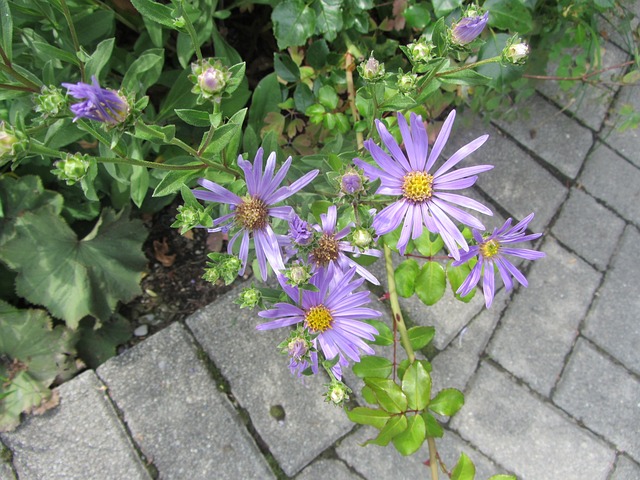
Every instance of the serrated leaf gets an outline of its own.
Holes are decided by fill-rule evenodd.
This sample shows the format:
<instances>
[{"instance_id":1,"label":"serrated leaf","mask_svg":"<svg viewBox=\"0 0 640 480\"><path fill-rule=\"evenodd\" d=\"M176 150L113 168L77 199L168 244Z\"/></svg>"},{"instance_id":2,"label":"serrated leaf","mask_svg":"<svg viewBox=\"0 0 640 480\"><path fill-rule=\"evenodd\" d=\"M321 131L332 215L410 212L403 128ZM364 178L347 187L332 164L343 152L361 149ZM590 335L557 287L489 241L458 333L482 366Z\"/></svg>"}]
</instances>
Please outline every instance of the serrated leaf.
<instances>
[{"instance_id":1,"label":"serrated leaf","mask_svg":"<svg viewBox=\"0 0 640 480\"><path fill-rule=\"evenodd\" d=\"M415 291L420 300L427 305L433 305L443 297L446 287L446 277L444 269L439 263L429 261L424 264L416 280Z\"/></svg>"},{"instance_id":2,"label":"serrated leaf","mask_svg":"<svg viewBox=\"0 0 640 480\"><path fill-rule=\"evenodd\" d=\"M405 415L398 415L390 418L380 432L376 438L366 441L363 445L373 444L386 447L393 438L406 430L407 426L407 419Z\"/></svg>"},{"instance_id":3,"label":"serrated leaf","mask_svg":"<svg viewBox=\"0 0 640 480\"><path fill-rule=\"evenodd\" d=\"M315 0L312 5L316 15L316 21L315 34L321 34L329 41L335 40L337 33L341 31L343 27L343 19L341 10L342 6L342 0Z\"/></svg>"},{"instance_id":4,"label":"serrated leaf","mask_svg":"<svg viewBox=\"0 0 640 480\"><path fill-rule=\"evenodd\" d=\"M91 232L80 241L75 233L51 207L46 206L35 212L27 212L16 221L16 234L0 252L0 256L9 267L18 272L16 279L16 292L34 304L44 306L54 315L66 321L68 326L75 329L80 319L87 315L91 315L101 320L108 320L118 301L127 301L140 293L140 274L147 264L141 248L147 234L140 220L128 220L126 210L116 214L113 210L105 209Z\"/></svg>"},{"instance_id":5,"label":"serrated leaf","mask_svg":"<svg viewBox=\"0 0 640 480\"><path fill-rule=\"evenodd\" d=\"M361 358L360 362L353 364L353 373L360 378L370 377L387 378L391 373L393 369L393 363L384 357L374 356L365 356Z\"/></svg>"},{"instance_id":6,"label":"serrated leaf","mask_svg":"<svg viewBox=\"0 0 640 480\"><path fill-rule=\"evenodd\" d=\"M352 422L363 425L370 425L380 430L385 426L387 422L391 417L389 413L382 410L363 407L357 407L346 411L347 416Z\"/></svg>"},{"instance_id":7,"label":"serrated leaf","mask_svg":"<svg viewBox=\"0 0 640 480\"><path fill-rule=\"evenodd\" d=\"M451 480L473 480L475 477L475 467L473 463L467 455L462 452L457 463L453 469L451 475Z\"/></svg>"},{"instance_id":8,"label":"serrated leaf","mask_svg":"<svg viewBox=\"0 0 640 480\"><path fill-rule=\"evenodd\" d=\"M410 455L419 450L425 439L426 428L422 416L419 415L409 416L408 419L407 426L405 430L393 438L392 441L396 449L401 455L406 456Z\"/></svg>"},{"instance_id":9,"label":"serrated leaf","mask_svg":"<svg viewBox=\"0 0 640 480\"><path fill-rule=\"evenodd\" d=\"M131 337L132 330L131 325L124 317L118 315L113 317L109 321L103 322L99 329L94 329L91 321L86 327L82 325L79 341L76 346L80 357L84 360L90 368L96 368L110 358L116 355L116 347L128 341Z\"/></svg>"},{"instance_id":10,"label":"serrated leaf","mask_svg":"<svg viewBox=\"0 0 640 480\"><path fill-rule=\"evenodd\" d=\"M27 372L21 371L16 374L7 386L0 385L0 393L6 388L6 392L10 392L0 403L0 431L9 431L15 428L19 423L19 419L21 414L32 410L51 397L51 392L42 382L35 379ZM4 373L1 368L0 373Z\"/></svg>"},{"instance_id":11,"label":"serrated leaf","mask_svg":"<svg viewBox=\"0 0 640 480\"><path fill-rule=\"evenodd\" d=\"M440 391L431 401L429 405L429 409L436 413L446 416L453 416L464 404L464 395L459 390L452 388L448 388Z\"/></svg>"},{"instance_id":12,"label":"serrated leaf","mask_svg":"<svg viewBox=\"0 0 640 480\"><path fill-rule=\"evenodd\" d=\"M432 414L426 411L421 414L425 423L425 429L426 427L425 436L427 437L440 438L444 435L444 430L437 420Z\"/></svg>"},{"instance_id":13,"label":"serrated leaf","mask_svg":"<svg viewBox=\"0 0 640 480\"><path fill-rule=\"evenodd\" d=\"M420 271L420 267L417 261L413 259L406 259L395 269L394 276L395 276L396 288L398 295L405 298L409 298L414 294L416 279Z\"/></svg>"},{"instance_id":14,"label":"serrated leaf","mask_svg":"<svg viewBox=\"0 0 640 480\"><path fill-rule=\"evenodd\" d=\"M433 338L435 334L435 328L428 326L415 326L408 329L407 333L408 333L409 340L411 345L414 350L418 350L426 346Z\"/></svg>"},{"instance_id":15,"label":"serrated leaf","mask_svg":"<svg viewBox=\"0 0 640 480\"><path fill-rule=\"evenodd\" d=\"M274 8L271 16L273 23L273 31L277 40L278 48L283 50L291 46L301 46L313 35L316 27L316 12L311 8L302 0L285 0Z\"/></svg>"},{"instance_id":16,"label":"serrated leaf","mask_svg":"<svg viewBox=\"0 0 640 480\"><path fill-rule=\"evenodd\" d=\"M429 403L431 391L431 377L428 372L424 367L421 362L414 362L406 370L402 378L402 390L405 394L407 399L409 409L421 411L426 408Z\"/></svg>"},{"instance_id":17,"label":"serrated leaf","mask_svg":"<svg viewBox=\"0 0 640 480\"><path fill-rule=\"evenodd\" d=\"M398 384L389 379L365 378L365 384L372 389L380 406L386 411L392 413L396 413L405 412L407 409L407 397Z\"/></svg>"}]
</instances>

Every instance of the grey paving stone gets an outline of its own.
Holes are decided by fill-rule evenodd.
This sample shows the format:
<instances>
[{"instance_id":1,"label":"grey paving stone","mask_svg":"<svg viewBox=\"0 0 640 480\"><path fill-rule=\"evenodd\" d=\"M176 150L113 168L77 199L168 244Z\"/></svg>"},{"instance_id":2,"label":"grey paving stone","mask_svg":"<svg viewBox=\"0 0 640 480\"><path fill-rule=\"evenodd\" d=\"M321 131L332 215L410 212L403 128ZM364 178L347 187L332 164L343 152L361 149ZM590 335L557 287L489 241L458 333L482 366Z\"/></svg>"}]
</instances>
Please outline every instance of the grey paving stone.
<instances>
[{"instance_id":1,"label":"grey paving stone","mask_svg":"<svg viewBox=\"0 0 640 480\"><path fill-rule=\"evenodd\" d=\"M593 197L581 190L573 188L570 193L569 199L562 208L560 216L552 228L552 234L559 240L587 261L602 271L606 268L612 256L625 225L624 221L609 210L598 203Z\"/></svg>"},{"instance_id":2,"label":"grey paving stone","mask_svg":"<svg viewBox=\"0 0 640 480\"><path fill-rule=\"evenodd\" d=\"M519 107L519 111L523 111L516 120L496 122L501 128L523 145L535 152L548 163L570 178L575 179L593 142L593 136L590 130L581 126L574 120L565 115L539 95L534 95Z\"/></svg>"},{"instance_id":3,"label":"grey paving stone","mask_svg":"<svg viewBox=\"0 0 640 480\"><path fill-rule=\"evenodd\" d=\"M640 477L640 466L627 458L626 456L621 456L618 461L613 474L609 480L638 480Z\"/></svg>"},{"instance_id":4,"label":"grey paving stone","mask_svg":"<svg viewBox=\"0 0 640 480\"><path fill-rule=\"evenodd\" d=\"M598 21L598 31L602 32L602 36L608 38L626 51L630 53L634 52L635 43L633 33L638 27L640 14L640 6L636 0L623 0L616 3L623 8L607 9ZM631 32L626 31L626 24L629 25Z\"/></svg>"},{"instance_id":5,"label":"grey paving stone","mask_svg":"<svg viewBox=\"0 0 640 480\"><path fill-rule=\"evenodd\" d=\"M444 351L440 352L431 362L433 367L432 378L433 390L438 391L444 388L455 388L464 391L469 380L477 368L481 356L493 332L502 312L507 305L505 294L498 296L490 309L483 311L475 318L468 325L447 347ZM481 290L475 294L482 298Z\"/></svg>"},{"instance_id":6,"label":"grey paving stone","mask_svg":"<svg viewBox=\"0 0 640 480\"><path fill-rule=\"evenodd\" d=\"M600 83L594 85L577 82L568 90L561 89L558 81L552 80L539 81L537 89L560 106L570 112L583 123L594 130L599 131L606 116L615 92L619 88L615 85L607 83L613 81L615 76L620 74L622 70L618 69L604 71L600 76ZM606 69L625 62L628 58L628 54L612 43L605 41L600 47L601 65L594 65L592 69ZM557 75L557 64L549 64L546 75ZM568 51L567 54L574 54L578 52Z\"/></svg>"},{"instance_id":7,"label":"grey paving stone","mask_svg":"<svg viewBox=\"0 0 640 480\"><path fill-rule=\"evenodd\" d=\"M519 147L513 140L508 139L493 126L485 126L481 118L465 114L455 126L445 153L450 155L467 143L483 134L487 133L491 136L486 143L472 155L459 164L460 168L480 164L490 164L496 166L493 170L480 174L476 185L518 221L534 211L536 215L530 225L530 230L539 231L545 228L567 196L568 189Z\"/></svg>"},{"instance_id":8,"label":"grey paving stone","mask_svg":"<svg viewBox=\"0 0 640 480\"><path fill-rule=\"evenodd\" d=\"M622 88L612 107L613 113L610 120L607 121L605 128L600 136L601 139L631 162L640 167L640 157L638 154L640 147L640 129L636 128L623 131L619 129L625 119L620 114L621 109L625 106L631 106L637 114L640 109L640 86L635 85L633 86L626 86Z\"/></svg>"},{"instance_id":9,"label":"grey paving stone","mask_svg":"<svg viewBox=\"0 0 640 480\"><path fill-rule=\"evenodd\" d=\"M601 200L625 218L633 222L637 225L640 224L640 191L637 187L640 183L640 169L629 163L605 145L600 144L589 156L579 180L584 186L588 193Z\"/></svg>"},{"instance_id":10,"label":"grey paving stone","mask_svg":"<svg viewBox=\"0 0 640 480\"><path fill-rule=\"evenodd\" d=\"M363 477L354 473L341 461L333 459L319 459L308 466L298 475L294 478L297 480L316 480L325 478L329 478L333 480L362 480Z\"/></svg>"},{"instance_id":11,"label":"grey paving stone","mask_svg":"<svg viewBox=\"0 0 640 480\"><path fill-rule=\"evenodd\" d=\"M640 399L640 382L624 369L599 352L587 340L579 339L577 343L553 397L555 403L583 423L589 429L600 434L614 444L620 450L626 452L637 461L640 459L640 410L638 403Z\"/></svg>"},{"instance_id":12,"label":"grey paving stone","mask_svg":"<svg viewBox=\"0 0 640 480\"><path fill-rule=\"evenodd\" d=\"M428 447L426 441L419 451L409 457L402 457L391 444L385 447L374 445L360 446L366 441L376 437L378 431L372 427L367 426L360 428L355 432L341 440L336 448L338 455L353 469L368 480L393 480L401 478L430 478L429 467L423 463L429 459ZM485 478L500 473L501 469L490 460L461 439L458 435L450 431L445 431L444 437L436 441L437 449L445 464L449 470L453 469L462 451L469 456L476 466L477 474L476 478Z\"/></svg>"},{"instance_id":13,"label":"grey paving stone","mask_svg":"<svg viewBox=\"0 0 640 480\"><path fill-rule=\"evenodd\" d=\"M640 241L640 235L635 228L628 226L623 235L619 249L606 276L603 284L585 322L583 334L623 363L628 368L640 375L640 356L637 349L640 344L640 324L637 313L640 309L640 299L637 294L637 287L639 279L639 274L637 260L637 247Z\"/></svg>"},{"instance_id":14,"label":"grey paving stone","mask_svg":"<svg viewBox=\"0 0 640 480\"><path fill-rule=\"evenodd\" d=\"M555 384L564 364L565 356L569 353L578 333L578 325L586 314L587 308L602 276L586 263L560 246L550 237L545 239L542 249L548 256L535 262L528 276L529 288L520 290L504 314L502 322L490 344L488 353L510 372L523 379L533 388L546 396Z\"/></svg>"},{"instance_id":15,"label":"grey paving stone","mask_svg":"<svg viewBox=\"0 0 640 480\"><path fill-rule=\"evenodd\" d=\"M260 479L275 478L226 396L220 392L197 353L192 338L181 324L175 323L120 356L113 358L99 368L97 372L109 388L109 392L121 411L134 439L158 470L160 478L173 479L196 479L227 478Z\"/></svg>"},{"instance_id":16,"label":"grey paving stone","mask_svg":"<svg viewBox=\"0 0 640 480\"><path fill-rule=\"evenodd\" d=\"M606 480L616 455L604 443L569 419L561 412L512 380L508 375L484 362L471 383L465 405L452 420L452 428L459 432L462 437L478 447L482 452L513 473L521 480Z\"/></svg>"},{"instance_id":17,"label":"grey paving stone","mask_svg":"<svg viewBox=\"0 0 640 480\"><path fill-rule=\"evenodd\" d=\"M286 474L293 476L339 438L347 433L353 426L342 410L324 402L325 385L329 379L323 375L301 379L295 378L289 371L287 358L276 350L277 345L287 337L289 330L256 331L255 326L265 321L258 317L256 312L241 309L233 303L235 293L231 292L222 298L197 312L188 319L187 323L200 343L228 381L233 394L241 406L247 410L256 429ZM284 412L284 420L280 420L269 412L274 407Z\"/></svg>"},{"instance_id":18,"label":"grey paving stone","mask_svg":"<svg viewBox=\"0 0 640 480\"><path fill-rule=\"evenodd\" d=\"M102 479L151 479L104 392L104 386L98 379L93 371L87 371L57 388L60 395L60 405L40 416L31 416L14 432L1 434L2 440L13 453L13 463L19 478L44 480L62 478L71 480Z\"/></svg>"}]
</instances>

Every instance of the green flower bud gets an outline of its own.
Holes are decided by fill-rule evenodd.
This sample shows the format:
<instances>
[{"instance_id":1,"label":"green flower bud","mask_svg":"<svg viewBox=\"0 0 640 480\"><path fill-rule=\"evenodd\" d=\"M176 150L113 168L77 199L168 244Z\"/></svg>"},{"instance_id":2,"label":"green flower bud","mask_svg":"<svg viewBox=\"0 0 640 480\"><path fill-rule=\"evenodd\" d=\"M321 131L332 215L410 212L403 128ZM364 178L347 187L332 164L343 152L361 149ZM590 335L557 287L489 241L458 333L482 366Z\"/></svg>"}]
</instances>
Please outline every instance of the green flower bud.
<instances>
[{"instance_id":1,"label":"green flower bud","mask_svg":"<svg viewBox=\"0 0 640 480\"><path fill-rule=\"evenodd\" d=\"M362 249L366 249L370 247L372 242L373 238L371 234L368 229L362 228L358 228L352 232L352 244L357 247Z\"/></svg>"},{"instance_id":2,"label":"green flower bud","mask_svg":"<svg viewBox=\"0 0 640 480\"><path fill-rule=\"evenodd\" d=\"M252 286L248 288L243 289L238 298L236 302L241 308L247 308L252 309L259 305L262 297L261 292L257 289Z\"/></svg>"},{"instance_id":3,"label":"green flower bud","mask_svg":"<svg viewBox=\"0 0 640 480\"><path fill-rule=\"evenodd\" d=\"M397 83L398 88L401 93L408 93L414 90L417 82L417 74L407 73L399 76Z\"/></svg>"},{"instance_id":4,"label":"green flower bud","mask_svg":"<svg viewBox=\"0 0 640 480\"><path fill-rule=\"evenodd\" d=\"M19 140L11 129L5 126L4 122L0 122L0 159L6 156L10 156L15 154L15 147Z\"/></svg>"},{"instance_id":5,"label":"green flower bud","mask_svg":"<svg viewBox=\"0 0 640 480\"><path fill-rule=\"evenodd\" d=\"M186 26L186 22L183 16L179 16L181 17L174 18L172 22L174 27L177 29L182 29Z\"/></svg>"},{"instance_id":6,"label":"green flower bud","mask_svg":"<svg viewBox=\"0 0 640 480\"><path fill-rule=\"evenodd\" d=\"M219 102L229 79L231 78L231 74L227 68L217 59L207 59L191 64L193 74L188 77L195 83L192 93L200 94L199 102L204 99Z\"/></svg>"},{"instance_id":7,"label":"green flower bud","mask_svg":"<svg viewBox=\"0 0 640 480\"><path fill-rule=\"evenodd\" d=\"M285 271L284 275L289 281L288 283L294 286L298 286L307 284L312 275L310 271L310 267L305 265L295 264Z\"/></svg>"},{"instance_id":8,"label":"green flower bud","mask_svg":"<svg viewBox=\"0 0 640 480\"><path fill-rule=\"evenodd\" d=\"M67 154L67 156L64 160L60 160L54 163L55 170L50 171L61 180L64 180L68 185L72 185L84 178L88 172L91 162L87 159L88 157L77 152L76 154Z\"/></svg>"},{"instance_id":9,"label":"green flower bud","mask_svg":"<svg viewBox=\"0 0 640 480\"><path fill-rule=\"evenodd\" d=\"M344 383L337 380L333 380L328 386L327 393L325 394L326 398L326 401L335 405L340 405L349 400L349 394L351 393L351 389L346 385Z\"/></svg>"},{"instance_id":10,"label":"green flower bud","mask_svg":"<svg viewBox=\"0 0 640 480\"><path fill-rule=\"evenodd\" d=\"M408 44L407 47L410 57L411 62L415 64L426 63L433 58L433 49L435 48L434 44L423 39L422 38L419 42Z\"/></svg>"},{"instance_id":11,"label":"green flower bud","mask_svg":"<svg viewBox=\"0 0 640 480\"><path fill-rule=\"evenodd\" d=\"M36 101L35 111L42 114L44 118L51 116L55 116L60 112L64 110L66 106L66 100L62 90L54 86L44 86L41 91L41 93L35 96L35 103Z\"/></svg>"},{"instance_id":12,"label":"green flower bud","mask_svg":"<svg viewBox=\"0 0 640 480\"><path fill-rule=\"evenodd\" d=\"M372 52L369 59L361 64L358 69L363 79L370 82L374 82L380 80L384 77L385 73L385 69L384 64L382 64L377 60L373 56L373 52Z\"/></svg>"},{"instance_id":13,"label":"green flower bud","mask_svg":"<svg viewBox=\"0 0 640 480\"><path fill-rule=\"evenodd\" d=\"M528 57L529 53L529 47L526 43L522 42L514 43L507 44L502 53L502 58L503 62L512 64L517 65L521 65L525 63Z\"/></svg>"}]
</instances>

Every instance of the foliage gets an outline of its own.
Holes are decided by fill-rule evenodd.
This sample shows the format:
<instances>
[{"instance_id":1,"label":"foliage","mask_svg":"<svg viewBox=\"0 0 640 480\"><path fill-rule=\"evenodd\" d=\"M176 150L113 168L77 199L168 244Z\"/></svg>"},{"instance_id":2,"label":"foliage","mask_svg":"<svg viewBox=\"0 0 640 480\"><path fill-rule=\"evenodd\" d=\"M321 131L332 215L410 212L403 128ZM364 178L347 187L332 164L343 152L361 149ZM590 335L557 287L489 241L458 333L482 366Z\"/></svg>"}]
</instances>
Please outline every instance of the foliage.
<instances>
[{"instance_id":1,"label":"foliage","mask_svg":"<svg viewBox=\"0 0 640 480\"><path fill-rule=\"evenodd\" d=\"M470 302L482 273L486 304L491 305L494 265L508 289L520 272L500 255L500 241L533 240L539 235L525 235L527 223L515 225L512 238L478 231L481 224L451 205L446 212L464 226L442 218L431 201L438 167L399 174L408 158L426 157L427 138L442 130L430 152L444 148L455 107L466 106L491 115L511 115L518 102L533 94L532 74L545 74L548 62L556 64L561 88L596 82L602 70L597 12L630 20L625 10L613 1L486 0L481 6L461 0L386 3L367 0L269 0L220 4L215 0L131 0L132 10L123 4L69 0L0 0L0 261L0 349L0 429L14 428L20 415L52 400L50 387L74 374L76 353L93 368L113 354L131 333L127 321L115 313L119 304L136 296L145 262L140 249L146 235L138 216L165 207L180 192L184 202L173 225L183 233L201 227L230 233L228 252L211 254L204 278L229 284L251 264L254 272L276 270L281 288L253 287L242 292L238 303L244 308L261 308L260 315L277 321L259 325L262 330L303 321L280 346L294 374L313 374L323 367L331 379L325 399L343 406L351 390L340 379L349 358L365 385L362 393L369 405L347 409L349 419L380 431L368 444L393 445L403 456L412 454L428 443L434 477L433 439L445 433L436 415L452 416L464 405L463 393L451 388L432 393L431 364L415 354L428 351L435 329L405 325L397 298L415 295L427 306L439 302L449 287L459 301ZM357 275L373 279L365 268L384 253L394 329L379 320L363 295L350 293L364 280L351 280ZM334 346L322 329L340 327L318 298L326 294L355 317ZM406 200L425 218L397 223L384 207ZM399 340L409 359L400 363L373 354L367 343L395 347ZM474 464L463 454L448 476L457 479L474 478ZM252 10L254 24L271 26L257 35L240 32L246 9ZM625 129L638 124L635 113L625 106ZM525 249L508 249L531 261L542 256ZM638 78L636 65L620 79L629 84ZM464 178L456 189L471 186L480 170ZM463 206L486 213L485 208L464 199ZM268 72L256 73L255 65L267 61ZM392 251L405 258L393 267ZM458 196L443 197L460 205ZM314 177L312 190L302 188Z\"/></svg>"}]
</instances>

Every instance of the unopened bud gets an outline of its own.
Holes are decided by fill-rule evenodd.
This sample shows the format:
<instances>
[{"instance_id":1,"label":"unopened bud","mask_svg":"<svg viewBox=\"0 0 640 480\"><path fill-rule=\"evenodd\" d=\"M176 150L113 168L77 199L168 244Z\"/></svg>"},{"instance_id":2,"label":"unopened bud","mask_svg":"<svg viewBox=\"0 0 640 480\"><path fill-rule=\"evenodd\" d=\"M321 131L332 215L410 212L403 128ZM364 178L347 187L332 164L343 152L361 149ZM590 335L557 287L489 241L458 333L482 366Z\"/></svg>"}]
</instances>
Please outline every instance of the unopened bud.
<instances>
[{"instance_id":1,"label":"unopened bud","mask_svg":"<svg viewBox=\"0 0 640 480\"><path fill-rule=\"evenodd\" d=\"M44 86L41 91L41 93L35 96L35 103L36 101L35 111L42 114L44 117L55 116L60 112L64 110L66 105L65 95L63 94L62 90L54 86Z\"/></svg>"},{"instance_id":2,"label":"unopened bud","mask_svg":"<svg viewBox=\"0 0 640 480\"><path fill-rule=\"evenodd\" d=\"M19 141L18 139L10 129L6 128L4 122L0 122L0 158L10 155L14 154L14 147Z\"/></svg>"},{"instance_id":3,"label":"unopened bud","mask_svg":"<svg viewBox=\"0 0 640 480\"><path fill-rule=\"evenodd\" d=\"M521 65L525 63L529 54L529 47L525 42L520 42L507 45L503 51L502 56L504 61L517 65Z\"/></svg>"},{"instance_id":4,"label":"unopened bud","mask_svg":"<svg viewBox=\"0 0 640 480\"><path fill-rule=\"evenodd\" d=\"M328 386L327 393L325 394L326 398L326 401L335 405L340 405L349 399L349 393L351 393L351 389L341 382L334 379Z\"/></svg>"},{"instance_id":5,"label":"unopened bud","mask_svg":"<svg viewBox=\"0 0 640 480\"><path fill-rule=\"evenodd\" d=\"M90 161L88 161L84 155L78 154L68 154L65 159L55 162L54 166L55 168L51 172L60 179L65 181L68 185L72 185L84 178L88 172L90 165Z\"/></svg>"},{"instance_id":6,"label":"unopened bud","mask_svg":"<svg viewBox=\"0 0 640 480\"><path fill-rule=\"evenodd\" d=\"M340 183L340 188L342 192L351 195L362 190L362 178L360 174L355 170L351 169L344 174L341 178Z\"/></svg>"},{"instance_id":7,"label":"unopened bud","mask_svg":"<svg viewBox=\"0 0 640 480\"><path fill-rule=\"evenodd\" d=\"M361 228L357 228L352 234L352 241L353 245L359 248L364 249L369 248L373 239L371 233L367 229Z\"/></svg>"},{"instance_id":8,"label":"unopened bud","mask_svg":"<svg viewBox=\"0 0 640 480\"><path fill-rule=\"evenodd\" d=\"M367 61L362 63L359 68L361 76L366 80L370 82L376 81L382 79L385 74L385 69L384 65L374 58L372 53Z\"/></svg>"},{"instance_id":9,"label":"unopened bud","mask_svg":"<svg viewBox=\"0 0 640 480\"><path fill-rule=\"evenodd\" d=\"M417 74L408 73L401 75L398 79L397 84L398 88L401 93L408 93L415 89L417 81Z\"/></svg>"},{"instance_id":10,"label":"unopened bud","mask_svg":"<svg viewBox=\"0 0 640 480\"><path fill-rule=\"evenodd\" d=\"M260 303L262 296L261 292L257 289L253 287L249 287L242 290L236 303L240 304L240 308L247 308L252 309L256 307Z\"/></svg>"}]
</instances>

